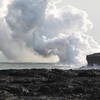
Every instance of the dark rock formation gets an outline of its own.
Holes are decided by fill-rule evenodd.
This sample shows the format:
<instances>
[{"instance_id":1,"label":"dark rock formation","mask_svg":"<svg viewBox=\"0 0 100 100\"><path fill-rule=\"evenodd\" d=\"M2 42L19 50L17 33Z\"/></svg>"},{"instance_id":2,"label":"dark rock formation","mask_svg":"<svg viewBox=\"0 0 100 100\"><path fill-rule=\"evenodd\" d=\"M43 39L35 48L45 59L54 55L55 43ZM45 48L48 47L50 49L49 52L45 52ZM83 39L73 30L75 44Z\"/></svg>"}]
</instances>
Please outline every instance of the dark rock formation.
<instances>
[{"instance_id":1,"label":"dark rock formation","mask_svg":"<svg viewBox=\"0 0 100 100\"><path fill-rule=\"evenodd\" d=\"M100 70L62 70L54 69L50 70L44 69L33 69L29 70L4 70L0 71L0 100L100 100Z\"/></svg>"},{"instance_id":2,"label":"dark rock formation","mask_svg":"<svg viewBox=\"0 0 100 100\"><path fill-rule=\"evenodd\" d=\"M94 53L96 54L87 55L86 60L87 58L88 65L93 65L91 66L95 65L93 64L100 65L100 53Z\"/></svg>"}]
</instances>

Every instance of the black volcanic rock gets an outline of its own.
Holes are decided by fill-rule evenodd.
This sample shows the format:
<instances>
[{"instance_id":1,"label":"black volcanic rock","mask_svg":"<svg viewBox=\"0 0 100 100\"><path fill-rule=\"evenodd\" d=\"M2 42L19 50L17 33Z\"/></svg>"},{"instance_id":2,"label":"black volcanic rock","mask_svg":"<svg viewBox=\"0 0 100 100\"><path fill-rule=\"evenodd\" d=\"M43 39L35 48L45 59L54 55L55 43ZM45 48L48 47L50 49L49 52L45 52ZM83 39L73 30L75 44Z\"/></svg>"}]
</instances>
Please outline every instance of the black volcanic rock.
<instances>
[{"instance_id":1,"label":"black volcanic rock","mask_svg":"<svg viewBox=\"0 0 100 100\"><path fill-rule=\"evenodd\" d=\"M100 65L100 53L94 53L96 54L87 55L86 60L87 58L88 65L92 65L93 67L94 63L96 65Z\"/></svg>"},{"instance_id":2,"label":"black volcanic rock","mask_svg":"<svg viewBox=\"0 0 100 100\"><path fill-rule=\"evenodd\" d=\"M28 70L1 70L0 73L0 100L100 100L100 70L64 70L54 69L50 70L44 69L32 69Z\"/></svg>"}]
</instances>

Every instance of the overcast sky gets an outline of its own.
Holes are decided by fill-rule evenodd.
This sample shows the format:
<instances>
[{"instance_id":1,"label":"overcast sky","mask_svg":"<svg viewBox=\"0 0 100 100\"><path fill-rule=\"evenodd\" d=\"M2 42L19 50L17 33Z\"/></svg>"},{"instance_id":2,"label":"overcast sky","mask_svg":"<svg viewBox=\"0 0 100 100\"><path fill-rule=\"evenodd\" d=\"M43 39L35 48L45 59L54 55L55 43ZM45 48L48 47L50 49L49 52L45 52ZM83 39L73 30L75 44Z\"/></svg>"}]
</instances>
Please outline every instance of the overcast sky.
<instances>
[{"instance_id":1,"label":"overcast sky","mask_svg":"<svg viewBox=\"0 0 100 100\"><path fill-rule=\"evenodd\" d=\"M62 4L67 5L71 5L77 7L75 8L79 8L84 10L88 13L89 17L90 18L92 22L94 27L93 28L91 32L88 33L91 34L97 42L99 42L100 45L100 0L63 0Z\"/></svg>"},{"instance_id":2,"label":"overcast sky","mask_svg":"<svg viewBox=\"0 0 100 100\"><path fill-rule=\"evenodd\" d=\"M71 5L77 8L84 10L88 13L89 17L90 18L92 22L94 27L93 28L88 34L92 35L96 41L100 44L100 40L99 36L100 38L99 32L100 34L100 27L99 29L100 25L100 10L99 12L100 8L100 0L62 0L61 6L62 5ZM5 58L5 56L4 58L2 54L0 57L0 61L6 61Z\"/></svg>"}]
</instances>

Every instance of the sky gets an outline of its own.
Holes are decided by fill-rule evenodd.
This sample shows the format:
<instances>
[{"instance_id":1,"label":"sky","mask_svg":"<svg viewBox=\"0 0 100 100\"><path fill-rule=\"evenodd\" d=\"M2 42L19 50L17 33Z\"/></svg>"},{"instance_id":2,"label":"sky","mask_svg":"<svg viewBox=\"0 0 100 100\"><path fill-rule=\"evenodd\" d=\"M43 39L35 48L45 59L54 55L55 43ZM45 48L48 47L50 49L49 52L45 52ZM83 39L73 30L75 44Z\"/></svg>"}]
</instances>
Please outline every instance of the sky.
<instances>
[{"instance_id":1,"label":"sky","mask_svg":"<svg viewBox=\"0 0 100 100\"><path fill-rule=\"evenodd\" d=\"M71 5L77 8L84 10L88 13L89 18L93 24L93 29L86 34L88 34L92 36L93 36L93 37L100 45L100 38L99 40L100 34L99 35L100 31L100 27L99 29L100 23L100 12L99 14L100 6L100 1L98 0L62 0L61 4L59 4L59 7L63 5L63 6L70 5ZM4 55L0 54L0 61L2 62L3 61L7 61L6 57Z\"/></svg>"},{"instance_id":2,"label":"sky","mask_svg":"<svg viewBox=\"0 0 100 100\"><path fill-rule=\"evenodd\" d=\"M96 41L100 44L100 0L63 0L62 3L64 5L68 5L66 4L71 5L84 10L88 13L88 15L91 20L93 24L93 29L88 33L91 34L93 36Z\"/></svg>"}]
</instances>

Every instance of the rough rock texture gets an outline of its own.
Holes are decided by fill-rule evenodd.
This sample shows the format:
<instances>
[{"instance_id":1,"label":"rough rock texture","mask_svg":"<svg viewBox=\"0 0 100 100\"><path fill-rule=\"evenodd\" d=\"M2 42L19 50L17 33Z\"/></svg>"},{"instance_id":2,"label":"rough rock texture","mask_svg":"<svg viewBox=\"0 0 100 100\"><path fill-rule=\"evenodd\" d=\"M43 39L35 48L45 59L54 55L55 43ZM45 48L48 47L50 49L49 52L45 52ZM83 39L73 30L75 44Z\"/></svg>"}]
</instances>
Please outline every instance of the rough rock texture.
<instances>
[{"instance_id":1,"label":"rough rock texture","mask_svg":"<svg viewBox=\"0 0 100 100\"><path fill-rule=\"evenodd\" d=\"M92 65L97 64L95 65L100 65L100 53L94 53L96 54L87 55L86 60L87 58L88 65Z\"/></svg>"},{"instance_id":2,"label":"rough rock texture","mask_svg":"<svg viewBox=\"0 0 100 100\"><path fill-rule=\"evenodd\" d=\"M29 70L4 70L0 71L0 100L100 100L100 70L62 70L54 69L50 70L44 69L33 69Z\"/></svg>"}]
</instances>

